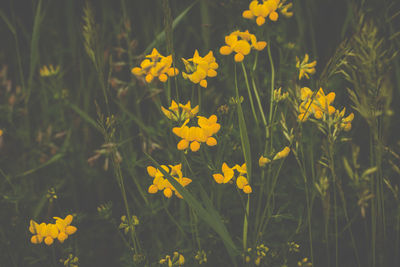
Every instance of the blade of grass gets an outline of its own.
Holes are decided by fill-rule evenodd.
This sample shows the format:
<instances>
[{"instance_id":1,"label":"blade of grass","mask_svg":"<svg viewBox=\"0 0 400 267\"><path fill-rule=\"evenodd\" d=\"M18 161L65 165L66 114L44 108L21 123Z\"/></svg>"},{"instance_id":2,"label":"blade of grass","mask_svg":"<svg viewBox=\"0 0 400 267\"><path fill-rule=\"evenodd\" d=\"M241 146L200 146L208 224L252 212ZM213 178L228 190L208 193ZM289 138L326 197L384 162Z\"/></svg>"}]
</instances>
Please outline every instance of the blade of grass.
<instances>
[{"instance_id":1,"label":"blade of grass","mask_svg":"<svg viewBox=\"0 0 400 267\"><path fill-rule=\"evenodd\" d=\"M157 168L162 172L164 176L174 187L183 197L183 198L194 211L220 236L234 265L234 266L238 266L235 258L238 254L238 251L233 241L221 219L218 213L212 205L211 202L206 194L202 194L203 201L206 205L205 209L200 202L186 189L179 183L168 173L162 168L159 163L148 154L144 152L146 156L150 159L155 166ZM196 185L200 188L202 188L200 184Z\"/></svg>"},{"instance_id":2,"label":"blade of grass","mask_svg":"<svg viewBox=\"0 0 400 267\"><path fill-rule=\"evenodd\" d=\"M172 29L173 29L178 25L179 25L182 20L193 7L198 1L199 0L196 0L191 4L175 18L172 24ZM144 54L148 54L156 45L158 43L162 42L165 38L166 37L165 30L162 31L162 32L158 34L151 44L145 49Z\"/></svg>"},{"instance_id":3,"label":"blade of grass","mask_svg":"<svg viewBox=\"0 0 400 267\"><path fill-rule=\"evenodd\" d=\"M87 113L82 110L77 106L71 103L68 103L68 106L72 109L83 119L91 125L96 129L100 131L100 129L96 121L90 117Z\"/></svg>"}]
</instances>

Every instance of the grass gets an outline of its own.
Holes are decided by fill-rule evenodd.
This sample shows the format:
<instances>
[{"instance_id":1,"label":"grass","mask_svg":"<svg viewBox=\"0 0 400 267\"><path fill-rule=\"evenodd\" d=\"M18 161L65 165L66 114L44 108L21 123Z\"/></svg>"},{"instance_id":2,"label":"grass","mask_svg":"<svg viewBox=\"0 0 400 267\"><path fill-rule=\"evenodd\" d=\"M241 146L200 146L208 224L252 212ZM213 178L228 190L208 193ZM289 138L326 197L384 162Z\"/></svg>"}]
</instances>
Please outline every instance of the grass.
<instances>
[{"instance_id":1,"label":"grass","mask_svg":"<svg viewBox=\"0 0 400 267\"><path fill-rule=\"evenodd\" d=\"M400 6L394 1L293 1L293 17L285 18L282 5L278 10L279 18L274 22L267 17L262 27L241 15L249 7L249 2L236 0L150 1L85 2L36 0L24 4L12 1L0 4L0 32L2 39L0 54L0 226L0 266L158 266L170 262L174 266L328 266L397 266L400 260L397 252L400 248L399 183L400 165L399 116L399 35ZM30 221L54 223L53 216L64 218L73 214L72 224L78 230L62 243L56 240L51 245L31 243ZM179 74L160 83L158 72L149 84L143 76L131 74L154 49L173 60L168 67L179 69ZM233 53L224 56L219 49L225 45L225 37L236 30L248 31L267 46L258 52L254 46L242 62L235 62ZM207 89L183 76L181 72L191 74L197 66L186 68L181 58L190 59L196 49L203 58L211 49L218 65L216 77L208 72ZM161 109L171 106L171 99L184 105L190 100L192 110L178 109L181 117L187 115L199 104L199 110L186 126L201 129L187 140L189 148L178 149L177 143L186 138L176 133L186 119L170 120ZM306 53L317 62L315 74L308 65L310 79L299 78L296 56L300 64ZM48 76L40 75L39 69L51 64L60 70ZM150 176L149 166L156 168L162 182ZM197 116L203 116L209 125L197 125ZM195 152L193 138L200 140L200 149ZM260 155L268 158L270 163L259 164ZM189 184L182 182L183 176L192 180ZM217 173L224 179L219 185ZM151 194L152 185L159 191ZM212 122L211 115L218 117Z\"/></svg>"}]
</instances>

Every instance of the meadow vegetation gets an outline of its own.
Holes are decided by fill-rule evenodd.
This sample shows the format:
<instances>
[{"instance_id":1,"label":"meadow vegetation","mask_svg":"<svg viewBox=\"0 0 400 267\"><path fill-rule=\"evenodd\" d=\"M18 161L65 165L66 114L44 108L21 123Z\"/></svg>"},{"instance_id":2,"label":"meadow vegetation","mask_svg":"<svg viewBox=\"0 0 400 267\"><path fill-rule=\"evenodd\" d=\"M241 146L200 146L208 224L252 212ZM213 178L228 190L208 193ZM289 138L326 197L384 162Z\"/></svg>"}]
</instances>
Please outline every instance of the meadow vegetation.
<instances>
[{"instance_id":1,"label":"meadow vegetation","mask_svg":"<svg viewBox=\"0 0 400 267\"><path fill-rule=\"evenodd\" d=\"M34 0L30 1L3 1L0 5L0 153L0 266L277 266L343 266L400 266L400 105L400 27L400 4L394 0L262 0L244 1L236 0L60 1Z\"/></svg>"}]
</instances>

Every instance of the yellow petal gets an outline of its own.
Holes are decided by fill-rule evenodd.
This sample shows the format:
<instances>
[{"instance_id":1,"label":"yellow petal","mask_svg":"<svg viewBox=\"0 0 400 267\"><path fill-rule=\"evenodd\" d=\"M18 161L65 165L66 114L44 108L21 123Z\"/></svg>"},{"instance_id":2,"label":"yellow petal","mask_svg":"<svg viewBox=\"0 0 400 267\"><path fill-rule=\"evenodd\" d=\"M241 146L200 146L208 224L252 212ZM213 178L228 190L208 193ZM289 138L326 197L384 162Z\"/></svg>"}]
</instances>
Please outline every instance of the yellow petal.
<instances>
[{"instance_id":1,"label":"yellow petal","mask_svg":"<svg viewBox=\"0 0 400 267\"><path fill-rule=\"evenodd\" d=\"M133 68L132 67L131 73L137 76L139 76L143 74L143 72L141 68L137 67Z\"/></svg>"},{"instance_id":2,"label":"yellow petal","mask_svg":"<svg viewBox=\"0 0 400 267\"><path fill-rule=\"evenodd\" d=\"M149 73L149 74L146 75L145 79L147 83L151 83L154 78L154 76L153 75Z\"/></svg>"},{"instance_id":3,"label":"yellow petal","mask_svg":"<svg viewBox=\"0 0 400 267\"><path fill-rule=\"evenodd\" d=\"M223 175L219 174L213 174L213 177L215 181L219 184L223 183L224 177Z\"/></svg>"},{"instance_id":4,"label":"yellow petal","mask_svg":"<svg viewBox=\"0 0 400 267\"><path fill-rule=\"evenodd\" d=\"M74 226L70 226L70 225L66 227L66 234L70 235L74 234L77 230L78 229Z\"/></svg>"},{"instance_id":5,"label":"yellow petal","mask_svg":"<svg viewBox=\"0 0 400 267\"><path fill-rule=\"evenodd\" d=\"M185 140L187 139L182 139L177 145L177 149L179 150L183 150L187 149L189 145L189 141Z\"/></svg>"},{"instance_id":6,"label":"yellow petal","mask_svg":"<svg viewBox=\"0 0 400 267\"><path fill-rule=\"evenodd\" d=\"M207 88L207 81L204 79L200 81L200 86L204 88Z\"/></svg>"},{"instance_id":7,"label":"yellow petal","mask_svg":"<svg viewBox=\"0 0 400 267\"><path fill-rule=\"evenodd\" d=\"M147 173L148 171L149 176L154 177L156 176L157 169L156 168L152 166L148 166L147 169Z\"/></svg>"},{"instance_id":8,"label":"yellow petal","mask_svg":"<svg viewBox=\"0 0 400 267\"><path fill-rule=\"evenodd\" d=\"M165 82L168 80L168 76L167 75L163 73L164 74L159 75L158 79L162 82L164 83Z\"/></svg>"},{"instance_id":9,"label":"yellow petal","mask_svg":"<svg viewBox=\"0 0 400 267\"><path fill-rule=\"evenodd\" d=\"M219 51L220 53L220 54L224 55L228 55L232 53L232 48L228 46L222 46Z\"/></svg>"},{"instance_id":10,"label":"yellow petal","mask_svg":"<svg viewBox=\"0 0 400 267\"><path fill-rule=\"evenodd\" d=\"M266 47L267 43L268 42L262 41L259 42L258 41L254 47L256 50L260 51L264 49Z\"/></svg>"},{"instance_id":11,"label":"yellow petal","mask_svg":"<svg viewBox=\"0 0 400 267\"><path fill-rule=\"evenodd\" d=\"M258 16L256 20L256 22L258 26L262 26L265 22L265 18L261 16Z\"/></svg>"},{"instance_id":12,"label":"yellow petal","mask_svg":"<svg viewBox=\"0 0 400 267\"><path fill-rule=\"evenodd\" d=\"M250 185L245 185L243 189L244 193L248 194L252 193L252 189Z\"/></svg>"},{"instance_id":13,"label":"yellow petal","mask_svg":"<svg viewBox=\"0 0 400 267\"><path fill-rule=\"evenodd\" d=\"M168 76L172 77L177 75L178 73L179 75L179 70L176 68L169 68L167 72Z\"/></svg>"},{"instance_id":14,"label":"yellow petal","mask_svg":"<svg viewBox=\"0 0 400 267\"><path fill-rule=\"evenodd\" d=\"M46 245L51 246L49 245L53 244L54 241L52 237L48 236L47 236L44 241Z\"/></svg>"},{"instance_id":15,"label":"yellow petal","mask_svg":"<svg viewBox=\"0 0 400 267\"><path fill-rule=\"evenodd\" d=\"M68 235L63 232L60 232L58 236L57 237L57 238L61 244L62 243L68 238Z\"/></svg>"},{"instance_id":16,"label":"yellow petal","mask_svg":"<svg viewBox=\"0 0 400 267\"><path fill-rule=\"evenodd\" d=\"M209 69L207 73L208 78L209 77L213 77L217 76L217 72L213 69Z\"/></svg>"},{"instance_id":17,"label":"yellow petal","mask_svg":"<svg viewBox=\"0 0 400 267\"><path fill-rule=\"evenodd\" d=\"M244 58L243 54L239 53L238 53L236 54L235 54L234 58L235 62L241 62L245 59Z\"/></svg>"},{"instance_id":18,"label":"yellow petal","mask_svg":"<svg viewBox=\"0 0 400 267\"><path fill-rule=\"evenodd\" d=\"M277 21L278 19L278 14L275 10L273 13L272 11L269 15L269 19L272 21Z\"/></svg>"},{"instance_id":19,"label":"yellow petal","mask_svg":"<svg viewBox=\"0 0 400 267\"><path fill-rule=\"evenodd\" d=\"M262 167L263 167L271 161L267 158L262 156L259 158L259 166Z\"/></svg>"},{"instance_id":20,"label":"yellow petal","mask_svg":"<svg viewBox=\"0 0 400 267\"><path fill-rule=\"evenodd\" d=\"M248 55L250 53L251 47L249 43L247 41L243 40L239 40L234 46L233 49L235 52L240 53L243 55Z\"/></svg>"},{"instance_id":21,"label":"yellow petal","mask_svg":"<svg viewBox=\"0 0 400 267\"><path fill-rule=\"evenodd\" d=\"M236 180L237 187L240 189L243 189L245 185L249 184L248 183L247 179L243 176L239 176Z\"/></svg>"},{"instance_id":22,"label":"yellow petal","mask_svg":"<svg viewBox=\"0 0 400 267\"><path fill-rule=\"evenodd\" d=\"M157 193L158 189L157 185L153 184L148 188L148 193L153 194Z\"/></svg>"},{"instance_id":23,"label":"yellow petal","mask_svg":"<svg viewBox=\"0 0 400 267\"><path fill-rule=\"evenodd\" d=\"M195 152L199 150L200 148L200 143L196 141L192 141L194 142L191 142L190 147L191 151Z\"/></svg>"},{"instance_id":24,"label":"yellow petal","mask_svg":"<svg viewBox=\"0 0 400 267\"><path fill-rule=\"evenodd\" d=\"M245 10L242 14L243 18L250 19L254 18L253 14L252 13L250 10Z\"/></svg>"},{"instance_id":25,"label":"yellow petal","mask_svg":"<svg viewBox=\"0 0 400 267\"><path fill-rule=\"evenodd\" d=\"M163 192L165 197L170 198L172 195L172 190L169 188L165 188Z\"/></svg>"},{"instance_id":26,"label":"yellow petal","mask_svg":"<svg viewBox=\"0 0 400 267\"><path fill-rule=\"evenodd\" d=\"M207 139L206 144L209 146L213 146L217 145L217 140L215 138L211 137L210 137L208 138Z\"/></svg>"},{"instance_id":27,"label":"yellow petal","mask_svg":"<svg viewBox=\"0 0 400 267\"><path fill-rule=\"evenodd\" d=\"M38 244L42 242L43 238L43 236L39 235L35 235L31 237L31 243L36 244Z\"/></svg>"}]
</instances>

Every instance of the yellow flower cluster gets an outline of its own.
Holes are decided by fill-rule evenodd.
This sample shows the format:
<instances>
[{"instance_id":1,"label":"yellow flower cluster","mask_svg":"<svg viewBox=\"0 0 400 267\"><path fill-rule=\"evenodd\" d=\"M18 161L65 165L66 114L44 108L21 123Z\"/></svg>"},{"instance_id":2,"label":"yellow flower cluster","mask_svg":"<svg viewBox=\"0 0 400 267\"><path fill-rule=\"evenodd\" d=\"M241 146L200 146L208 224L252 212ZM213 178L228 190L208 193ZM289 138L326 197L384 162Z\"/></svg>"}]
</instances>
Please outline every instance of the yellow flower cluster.
<instances>
[{"instance_id":1,"label":"yellow flower cluster","mask_svg":"<svg viewBox=\"0 0 400 267\"><path fill-rule=\"evenodd\" d=\"M301 121L305 121L312 113L316 119L321 119L323 116L323 114L327 114L332 115L336 110L331 104L335 98L335 94L336 93L332 92L327 95L326 96L322 88L320 88L313 98L313 91L307 87L301 88L300 97L302 101L299 107L299 113L298 119Z\"/></svg>"},{"instance_id":2,"label":"yellow flower cluster","mask_svg":"<svg viewBox=\"0 0 400 267\"><path fill-rule=\"evenodd\" d=\"M57 217L53 217L56 221L55 224L49 223L50 224L43 223L39 224L32 220L30 222L29 230L33 235L30 241L34 244L39 244L44 240L45 244L49 246L54 243L54 239L58 239L61 244L69 237L67 236L74 234L78 229L74 226L70 225L73 219L73 215L67 215L64 219Z\"/></svg>"},{"instance_id":3,"label":"yellow flower cluster","mask_svg":"<svg viewBox=\"0 0 400 267\"><path fill-rule=\"evenodd\" d=\"M263 50L267 44L265 41L257 41L256 36L250 33L246 30L245 32L237 31L232 32L232 33L225 37L225 41L226 45L220 48L220 53L223 55L228 55L234 52L236 53L234 57L235 62L242 62L245 56L249 54L252 48L259 51Z\"/></svg>"},{"instance_id":4,"label":"yellow flower cluster","mask_svg":"<svg viewBox=\"0 0 400 267\"><path fill-rule=\"evenodd\" d=\"M200 83L200 87L207 88L207 82L206 77L215 77L217 74L216 70L218 67L218 65L212 51L210 51L207 55L203 57L199 56L199 54L196 49L193 58L187 59L181 58L185 65L186 71L189 73L182 72L183 79L187 79L196 84Z\"/></svg>"},{"instance_id":5,"label":"yellow flower cluster","mask_svg":"<svg viewBox=\"0 0 400 267\"><path fill-rule=\"evenodd\" d=\"M345 115L345 108L343 108L342 111L338 112L340 111L336 110L335 115L335 123L336 121L339 125L339 129L342 129L347 132L351 130L352 124L351 124L354 118L354 113L350 113L346 118Z\"/></svg>"},{"instance_id":6,"label":"yellow flower cluster","mask_svg":"<svg viewBox=\"0 0 400 267\"><path fill-rule=\"evenodd\" d=\"M273 162L274 160L278 160L284 158L285 158L289 155L290 151L290 148L286 146L285 148L278 152L277 152L273 158ZM259 165L260 167L264 167L267 164L271 162L272 161L268 158L261 155L259 159Z\"/></svg>"},{"instance_id":7,"label":"yellow flower cluster","mask_svg":"<svg viewBox=\"0 0 400 267\"><path fill-rule=\"evenodd\" d=\"M236 184L239 189L243 190L244 193L249 194L252 192L252 189L248 182L247 178L243 175L247 175L247 170L246 163L245 163L241 166L236 164L235 166L231 168L224 162L222 165L222 172L223 174L218 173L213 175L214 180L219 184L225 184L231 181L234 176L234 171L235 169L238 173L239 171L239 175L236 179Z\"/></svg>"},{"instance_id":8,"label":"yellow flower cluster","mask_svg":"<svg viewBox=\"0 0 400 267\"><path fill-rule=\"evenodd\" d=\"M145 81L148 83L152 82L156 76L161 82L165 82L168 80L168 76L172 77L178 74L179 70L170 66L172 66L172 54L166 57L162 56L154 47L151 54L146 56L146 58L141 62L140 67L134 67L131 71L135 76L140 77L145 76Z\"/></svg>"},{"instance_id":9,"label":"yellow flower cluster","mask_svg":"<svg viewBox=\"0 0 400 267\"><path fill-rule=\"evenodd\" d=\"M176 121L184 121L184 120L193 118L198 112L199 111L199 107L198 105L192 109L190 101L189 101L184 105L180 103L178 104L173 100L172 99L171 105L167 110L163 107L161 107L161 109L164 114L168 119ZM179 109L180 107L181 111L180 113Z\"/></svg>"},{"instance_id":10,"label":"yellow flower cluster","mask_svg":"<svg viewBox=\"0 0 400 267\"><path fill-rule=\"evenodd\" d=\"M173 191L178 198L183 198L166 178L164 178L164 174L158 169L152 166L148 166L147 171L150 176L154 178L153 183L148 189L148 193L154 194L159 191L163 191L165 197L171 198ZM191 183L193 181L189 178L183 177L182 171L181 169L183 164L179 164L174 166L169 164L168 167L165 165L161 165L161 168L166 172L170 174L179 183L184 187Z\"/></svg>"},{"instance_id":11,"label":"yellow flower cluster","mask_svg":"<svg viewBox=\"0 0 400 267\"><path fill-rule=\"evenodd\" d=\"M201 116L197 116L198 120L198 126L187 127L187 123L189 122L189 119L186 120L181 127L174 127L172 131L176 135L182 139L177 145L178 150L185 150L190 146L191 151L195 152L199 150L201 143L205 143L209 146L214 146L217 144L217 140L212 136L217 133L220 129L220 125L217 121L217 115L212 115L208 118Z\"/></svg>"},{"instance_id":12,"label":"yellow flower cluster","mask_svg":"<svg viewBox=\"0 0 400 267\"><path fill-rule=\"evenodd\" d=\"M334 124L338 125L338 128L345 131L349 131L351 128L351 123L354 118L354 112L345 117L345 107L339 112L336 108L331 105L335 98L335 94L333 91L326 96L321 87L313 98L313 91L306 87L302 87L301 90L301 98L302 102L299 107L299 113L298 120L303 121L307 120L312 113L316 119L321 119L325 115L329 116L333 114L333 120Z\"/></svg>"},{"instance_id":13,"label":"yellow flower cluster","mask_svg":"<svg viewBox=\"0 0 400 267\"><path fill-rule=\"evenodd\" d=\"M60 262L63 263L64 266L69 267L78 267L79 260L78 257L74 256L73 254L69 254L68 258L64 260L62 259L60 259Z\"/></svg>"},{"instance_id":14,"label":"yellow flower cluster","mask_svg":"<svg viewBox=\"0 0 400 267\"><path fill-rule=\"evenodd\" d=\"M292 7L292 3L285 4L285 0L281 1L282 0L265 0L261 3L257 0L253 0L249 6L249 10L245 10L242 14L243 18L250 19L256 19L257 26L260 26L264 24L266 20L264 19L267 17L272 21L277 21L279 16L277 12L278 8L282 15L289 17L293 16L293 12L289 12L288 9Z\"/></svg>"},{"instance_id":15,"label":"yellow flower cluster","mask_svg":"<svg viewBox=\"0 0 400 267\"><path fill-rule=\"evenodd\" d=\"M169 266L167 267L178 266L182 266L185 262L184 256L181 254L177 252L174 252L172 257L168 255L164 258L159 261L159 264L166 264Z\"/></svg>"},{"instance_id":16,"label":"yellow flower cluster","mask_svg":"<svg viewBox=\"0 0 400 267\"><path fill-rule=\"evenodd\" d=\"M41 77L46 77L53 76L59 73L60 69L60 66L56 66L54 69L54 66L51 64L47 66L45 65L41 67L39 71Z\"/></svg>"},{"instance_id":17,"label":"yellow flower cluster","mask_svg":"<svg viewBox=\"0 0 400 267\"><path fill-rule=\"evenodd\" d=\"M304 58L300 63L300 60L297 56L296 59L296 68L299 69L299 79L300 81L303 77L307 77L305 78L309 79L309 74L311 75L315 73L316 71L315 67L317 63L317 61L313 61L309 63L308 64L309 59L309 55L307 54L306 53Z\"/></svg>"}]
</instances>

